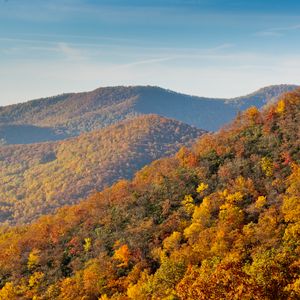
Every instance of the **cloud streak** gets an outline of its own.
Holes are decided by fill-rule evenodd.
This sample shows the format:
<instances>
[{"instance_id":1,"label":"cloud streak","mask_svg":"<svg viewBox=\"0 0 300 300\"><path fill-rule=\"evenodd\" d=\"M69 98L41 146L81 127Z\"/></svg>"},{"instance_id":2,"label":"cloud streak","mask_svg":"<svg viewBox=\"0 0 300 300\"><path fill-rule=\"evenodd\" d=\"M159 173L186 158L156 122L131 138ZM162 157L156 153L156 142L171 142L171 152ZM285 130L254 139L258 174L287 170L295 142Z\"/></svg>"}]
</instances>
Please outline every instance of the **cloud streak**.
<instances>
[{"instance_id":1,"label":"cloud streak","mask_svg":"<svg viewBox=\"0 0 300 300\"><path fill-rule=\"evenodd\" d=\"M276 37L279 36L283 36L285 32L286 33L291 31L295 31L300 29L300 24L295 24L297 25L294 25L283 27L272 28L257 32L256 35L259 36L263 37L272 36Z\"/></svg>"}]
</instances>

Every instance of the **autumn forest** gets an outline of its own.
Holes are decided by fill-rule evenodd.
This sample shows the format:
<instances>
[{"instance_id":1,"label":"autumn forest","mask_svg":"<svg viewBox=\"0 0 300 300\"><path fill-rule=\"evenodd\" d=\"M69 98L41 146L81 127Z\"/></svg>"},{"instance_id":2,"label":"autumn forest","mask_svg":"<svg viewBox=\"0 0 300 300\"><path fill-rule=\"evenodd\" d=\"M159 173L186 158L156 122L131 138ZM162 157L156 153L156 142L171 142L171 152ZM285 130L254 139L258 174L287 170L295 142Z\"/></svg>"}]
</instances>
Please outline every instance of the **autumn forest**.
<instances>
[{"instance_id":1,"label":"autumn forest","mask_svg":"<svg viewBox=\"0 0 300 300\"><path fill-rule=\"evenodd\" d=\"M135 119L60 142L24 145L5 145L0 149L1 177L1 196L10 201L1 201L1 218L8 221L2 224L0 231L0 299L69 300L138 300L249 299L300 299L300 89L281 95L260 109L253 105L237 115L233 121L216 132L206 132L172 120L152 115ZM103 176L107 170L111 170L108 177ZM61 203L72 204L60 208Z\"/></svg>"}]
</instances>

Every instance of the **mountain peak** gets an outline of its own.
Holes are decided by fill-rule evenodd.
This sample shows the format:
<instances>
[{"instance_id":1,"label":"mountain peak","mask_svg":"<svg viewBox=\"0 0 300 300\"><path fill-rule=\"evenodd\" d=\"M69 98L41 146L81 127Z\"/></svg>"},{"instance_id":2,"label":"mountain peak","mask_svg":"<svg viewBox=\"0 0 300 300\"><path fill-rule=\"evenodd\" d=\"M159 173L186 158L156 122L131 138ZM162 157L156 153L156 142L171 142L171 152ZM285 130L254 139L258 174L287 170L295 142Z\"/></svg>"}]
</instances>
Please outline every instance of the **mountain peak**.
<instances>
[{"instance_id":1,"label":"mountain peak","mask_svg":"<svg viewBox=\"0 0 300 300\"><path fill-rule=\"evenodd\" d=\"M89 92L63 94L58 96L36 100L0 108L0 139L9 143L21 143L17 138L7 138L16 127L12 127L18 124L20 132L19 136L23 136L22 141L26 143L26 137L29 133L28 126L34 126L36 137L28 137L28 142L47 140L47 132L49 132L49 140L55 140L75 136L81 133L109 126L120 121L147 114L155 114L178 120L193 126L210 131L215 131L232 120L239 110L243 110L253 105L260 108L270 101L276 99L280 94L294 89L296 85L273 85L259 90L248 95L230 99L208 98L186 95L156 86L131 86L101 87Z\"/></svg>"}]
</instances>

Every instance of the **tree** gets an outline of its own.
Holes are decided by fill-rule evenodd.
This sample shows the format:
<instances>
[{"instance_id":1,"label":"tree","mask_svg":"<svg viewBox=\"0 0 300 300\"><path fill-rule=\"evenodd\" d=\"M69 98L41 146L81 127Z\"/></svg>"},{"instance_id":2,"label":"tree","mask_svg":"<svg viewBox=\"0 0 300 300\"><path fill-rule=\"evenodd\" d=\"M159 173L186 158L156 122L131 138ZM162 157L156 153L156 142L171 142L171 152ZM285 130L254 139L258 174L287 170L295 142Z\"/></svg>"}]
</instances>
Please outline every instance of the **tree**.
<instances>
[{"instance_id":1,"label":"tree","mask_svg":"<svg viewBox=\"0 0 300 300\"><path fill-rule=\"evenodd\" d=\"M128 247L125 243L124 245L118 246L119 242L117 242L116 245L117 249L115 250L113 258L121 263L118 264L118 267L127 267L129 262L130 256L130 252Z\"/></svg>"},{"instance_id":2,"label":"tree","mask_svg":"<svg viewBox=\"0 0 300 300\"><path fill-rule=\"evenodd\" d=\"M39 264L40 262L40 252L41 254L40 250L34 248L29 254L27 264L28 269L31 270L35 269Z\"/></svg>"},{"instance_id":3,"label":"tree","mask_svg":"<svg viewBox=\"0 0 300 300\"><path fill-rule=\"evenodd\" d=\"M0 291L0 300L15 300L19 299L18 295L17 294L15 286L10 282L9 282L4 285L4 286Z\"/></svg>"}]
</instances>

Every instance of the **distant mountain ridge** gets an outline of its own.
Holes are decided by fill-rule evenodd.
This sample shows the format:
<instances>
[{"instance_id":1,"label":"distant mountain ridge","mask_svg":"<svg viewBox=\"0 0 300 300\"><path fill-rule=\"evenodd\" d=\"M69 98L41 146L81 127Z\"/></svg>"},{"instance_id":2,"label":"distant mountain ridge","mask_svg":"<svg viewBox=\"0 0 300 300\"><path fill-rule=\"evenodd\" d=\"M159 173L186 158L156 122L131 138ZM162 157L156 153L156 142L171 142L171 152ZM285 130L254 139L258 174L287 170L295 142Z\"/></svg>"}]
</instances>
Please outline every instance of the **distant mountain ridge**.
<instances>
[{"instance_id":1,"label":"distant mountain ridge","mask_svg":"<svg viewBox=\"0 0 300 300\"><path fill-rule=\"evenodd\" d=\"M131 120L124 121L106 128L83 134L79 136L62 141L24 145L10 145L0 148L0 223L7 221L12 224L29 222L42 214L54 212L55 209L64 205L77 203L94 191L99 191L120 179L132 177L136 171L156 159L174 154L181 146L189 146L194 140L202 135L203 131L175 120L168 119L155 115L138 116Z\"/></svg>"},{"instance_id":2,"label":"distant mountain ridge","mask_svg":"<svg viewBox=\"0 0 300 300\"><path fill-rule=\"evenodd\" d=\"M214 131L232 120L239 110L243 110L253 105L260 108L269 102L277 99L282 93L293 90L298 86L295 85L274 85L259 90L246 96L227 99L209 98L185 95L158 87L149 86L109 87L99 88L90 92L64 94L57 96L29 101L24 103L0 107L0 142L11 144L39 142L50 140L57 140L77 135L82 132L86 132L105 127L126 119L130 119L138 115L151 114L157 114L168 118L172 118L209 131ZM12 135L13 126L18 125L19 135ZM28 132L28 125L35 127L36 134ZM18 137L22 137L21 141Z\"/></svg>"}]
</instances>

